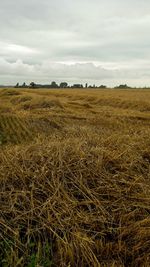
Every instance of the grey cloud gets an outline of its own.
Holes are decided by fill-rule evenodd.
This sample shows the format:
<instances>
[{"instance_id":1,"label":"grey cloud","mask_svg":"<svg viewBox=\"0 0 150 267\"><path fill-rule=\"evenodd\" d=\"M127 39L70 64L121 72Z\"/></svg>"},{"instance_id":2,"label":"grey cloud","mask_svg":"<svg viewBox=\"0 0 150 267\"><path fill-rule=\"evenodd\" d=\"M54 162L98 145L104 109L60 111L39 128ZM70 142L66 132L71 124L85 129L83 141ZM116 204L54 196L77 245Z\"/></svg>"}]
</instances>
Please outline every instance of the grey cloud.
<instances>
[{"instance_id":1,"label":"grey cloud","mask_svg":"<svg viewBox=\"0 0 150 267\"><path fill-rule=\"evenodd\" d=\"M121 83L125 82L129 82L133 86L138 80L139 85L142 85L142 81L139 80L139 76L143 78L146 83L149 79L150 73L150 65L145 70L143 62L143 69L136 68L125 66L121 69L104 67L99 65L97 66L91 63L82 63L68 64L60 63L45 61L41 64L36 64L32 65L26 64L19 60L13 63L8 62L2 58L0 61L0 81L6 80L6 84L9 84L11 80L14 84L18 82L22 83L22 82L26 81L28 83L33 80L40 83L42 82L49 83L53 80L59 82L64 80L72 83L78 82L94 84L101 85L99 84L105 83L109 86L113 86L115 82L116 83L120 81ZM7 81L8 77L10 77L10 80Z\"/></svg>"},{"instance_id":2,"label":"grey cloud","mask_svg":"<svg viewBox=\"0 0 150 267\"><path fill-rule=\"evenodd\" d=\"M125 0L75 0L25 0L6 0L0 2L0 64L5 66L1 70L0 77L2 82L9 83L16 81L17 76L19 80L21 76L25 79L29 80L32 75L35 79L39 77L41 81L46 81L49 75L58 79L60 77L78 81L86 79L87 77L98 82L102 80L108 79L110 83L117 83L120 77L121 81L131 82L138 86L139 83L150 83L148 63L150 59L149 45L150 45L149 29L150 25L150 17L149 12L150 6L150 2L146 0ZM97 62L101 67L95 67L91 64L77 64L78 62L89 63ZM105 65L115 65L116 71L112 68L106 70ZM50 62L57 65L57 74L55 70ZM49 69L44 73L45 63ZM71 66L66 65L70 62L74 62L75 64ZM64 66L56 62L65 62ZM138 75L136 74L138 68Z\"/></svg>"}]
</instances>

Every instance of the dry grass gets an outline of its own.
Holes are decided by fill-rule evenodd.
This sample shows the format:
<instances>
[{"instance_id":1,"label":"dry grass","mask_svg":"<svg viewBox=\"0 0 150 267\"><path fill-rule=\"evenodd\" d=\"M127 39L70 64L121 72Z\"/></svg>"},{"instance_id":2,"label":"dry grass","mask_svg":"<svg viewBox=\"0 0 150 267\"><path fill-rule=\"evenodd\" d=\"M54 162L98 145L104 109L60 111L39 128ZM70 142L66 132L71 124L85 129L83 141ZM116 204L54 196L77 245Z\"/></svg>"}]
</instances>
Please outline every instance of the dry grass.
<instances>
[{"instance_id":1,"label":"dry grass","mask_svg":"<svg viewBox=\"0 0 150 267\"><path fill-rule=\"evenodd\" d=\"M0 90L0 184L1 210L0 225L1 247L0 259L4 267L28 266L47 267L53 266L68 267L150 267L150 90L145 90L49 90L11 90ZM29 108L24 108L26 104Z\"/></svg>"}]
</instances>

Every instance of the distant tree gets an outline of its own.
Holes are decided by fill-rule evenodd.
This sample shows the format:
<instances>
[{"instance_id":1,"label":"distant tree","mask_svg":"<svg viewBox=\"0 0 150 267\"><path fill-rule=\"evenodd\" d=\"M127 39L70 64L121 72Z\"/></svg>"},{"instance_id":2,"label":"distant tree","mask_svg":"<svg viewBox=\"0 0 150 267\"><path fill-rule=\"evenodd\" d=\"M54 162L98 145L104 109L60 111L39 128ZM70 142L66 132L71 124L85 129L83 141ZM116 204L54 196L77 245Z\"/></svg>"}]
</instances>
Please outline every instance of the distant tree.
<instances>
[{"instance_id":1,"label":"distant tree","mask_svg":"<svg viewBox=\"0 0 150 267\"><path fill-rule=\"evenodd\" d=\"M24 82L22 85L22 87L26 87L26 83Z\"/></svg>"},{"instance_id":2,"label":"distant tree","mask_svg":"<svg viewBox=\"0 0 150 267\"><path fill-rule=\"evenodd\" d=\"M83 88L83 85L81 84L75 84L71 87L74 88Z\"/></svg>"},{"instance_id":3,"label":"distant tree","mask_svg":"<svg viewBox=\"0 0 150 267\"><path fill-rule=\"evenodd\" d=\"M31 82L30 85L30 87L35 88L36 84L33 82Z\"/></svg>"},{"instance_id":4,"label":"distant tree","mask_svg":"<svg viewBox=\"0 0 150 267\"><path fill-rule=\"evenodd\" d=\"M97 88L97 87L94 83L93 85L89 85L88 88Z\"/></svg>"},{"instance_id":5,"label":"distant tree","mask_svg":"<svg viewBox=\"0 0 150 267\"><path fill-rule=\"evenodd\" d=\"M116 87L114 88L125 89L131 88L126 84L122 84Z\"/></svg>"},{"instance_id":6,"label":"distant tree","mask_svg":"<svg viewBox=\"0 0 150 267\"><path fill-rule=\"evenodd\" d=\"M68 87L68 83L66 82L61 82L60 84L60 88L67 88Z\"/></svg>"},{"instance_id":7,"label":"distant tree","mask_svg":"<svg viewBox=\"0 0 150 267\"><path fill-rule=\"evenodd\" d=\"M86 83L85 86L86 89L88 87L88 83Z\"/></svg>"},{"instance_id":8,"label":"distant tree","mask_svg":"<svg viewBox=\"0 0 150 267\"><path fill-rule=\"evenodd\" d=\"M100 85L99 88L104 89L108 87L104 85Z\"/></svg>"},{"instance_id":9,"label":"distant tree","mask_svg":"<svg viewBox=\"0 0 150 267\"><path fill-rule=\"evenodd\" d=\"M59 87L57 83L54 81L52 82L51 83L50 87L53 88L58 88Z\"/></svg>"},{"instance_id":10,"label":"distant tree","mask_svg":"<svg viewBox=\"0 0 150 267\"><path fill-rule=\"evenodd\" d=\"M15 88L18 88L19 87L19 83L18 82L15 86Z\"/></svg>"}]
</instances>

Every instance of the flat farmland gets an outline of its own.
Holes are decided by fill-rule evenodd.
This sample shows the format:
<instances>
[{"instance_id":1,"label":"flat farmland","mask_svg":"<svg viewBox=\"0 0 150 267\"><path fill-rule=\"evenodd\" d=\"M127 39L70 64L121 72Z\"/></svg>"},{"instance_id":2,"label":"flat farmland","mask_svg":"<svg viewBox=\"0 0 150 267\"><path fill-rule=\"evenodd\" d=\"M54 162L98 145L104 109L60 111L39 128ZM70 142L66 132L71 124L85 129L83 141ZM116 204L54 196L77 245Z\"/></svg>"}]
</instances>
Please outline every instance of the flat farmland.
<instances>
[{"instance_id":1,"label":"flat farmland","mask_svg":"<svg viewBox=\"0 0 150 267\"><path fill-rule=\"evenodd\" d=\"M129 90L109 89L102 90L98 89L25 89L9 89L0 89L0 237L0 260L5 267L27 266L48 267L52 266L77 267L88 266L101 267L150 267L150 261L150 90L134 89Z\"/></svg>"}]
</instances>

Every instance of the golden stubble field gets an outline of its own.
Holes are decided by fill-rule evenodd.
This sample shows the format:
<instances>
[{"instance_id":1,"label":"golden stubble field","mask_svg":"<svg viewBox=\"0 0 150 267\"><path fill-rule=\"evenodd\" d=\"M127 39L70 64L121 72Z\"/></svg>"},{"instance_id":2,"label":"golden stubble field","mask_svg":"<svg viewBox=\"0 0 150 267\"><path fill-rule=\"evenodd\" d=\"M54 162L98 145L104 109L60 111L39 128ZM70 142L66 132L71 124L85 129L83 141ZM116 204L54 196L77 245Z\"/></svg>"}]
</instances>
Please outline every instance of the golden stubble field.
<instances>
[{"instance_id":1,"label":"golden stubble field","mask_svg":"<svg viewBox=\"0 0 150 267\"><path fill-rule=\"evenodd\" d=\"M61 90L30 89L26 90L12 89L0 89L0 259L2 266L9 267L25 266L32 267L49 267L53 266L70 267L92 266L97 267L150 267L150 262L150 90L115 90L111 89L99 90L94 89L88 90L75 90L71 89Z\"/></svg>"}]
</instances>

